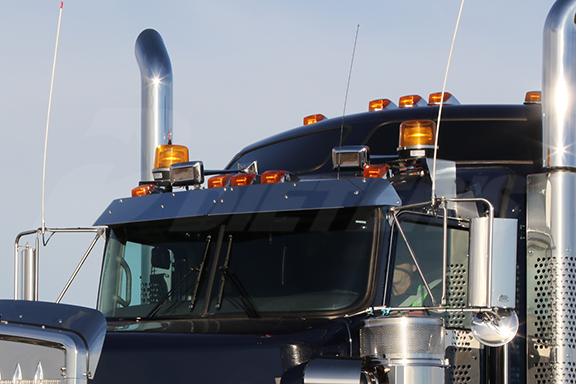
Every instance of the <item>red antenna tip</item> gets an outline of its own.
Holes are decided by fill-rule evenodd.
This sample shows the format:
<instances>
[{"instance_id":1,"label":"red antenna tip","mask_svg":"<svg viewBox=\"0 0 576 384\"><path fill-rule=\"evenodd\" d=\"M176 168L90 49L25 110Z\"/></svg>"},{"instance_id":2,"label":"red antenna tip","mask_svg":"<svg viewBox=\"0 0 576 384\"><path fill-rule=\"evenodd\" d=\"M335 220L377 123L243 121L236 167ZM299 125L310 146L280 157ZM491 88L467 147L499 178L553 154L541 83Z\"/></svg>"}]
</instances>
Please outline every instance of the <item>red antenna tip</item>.
<instances>
[{"instance_id":1,"label":"red antenna tip","mask_svg":"<svg viewBox=\"0 0 576 384\"><path fill-rule=\"evenodd\" d=\"M63 2L61 2L60 9L64 8L63 7Z\"/></svg>"}]
</instances>

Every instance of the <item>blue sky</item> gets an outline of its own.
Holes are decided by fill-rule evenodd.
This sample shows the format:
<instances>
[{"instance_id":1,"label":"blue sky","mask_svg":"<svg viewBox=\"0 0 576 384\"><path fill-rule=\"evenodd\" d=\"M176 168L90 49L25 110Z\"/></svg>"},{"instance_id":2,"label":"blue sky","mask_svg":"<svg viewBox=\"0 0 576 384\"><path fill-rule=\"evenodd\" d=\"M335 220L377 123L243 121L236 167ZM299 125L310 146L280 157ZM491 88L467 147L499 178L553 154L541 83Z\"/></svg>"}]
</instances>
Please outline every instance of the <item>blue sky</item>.
<instances>
[{"instance_id":1,"label":"blue sky","mask_svg":"<svg viewBox=\"0 0 576 384\"><path fill-rule=\"evenodd\" d=\"M189 146L191 159L203 160L208 169L223 167L243 146L301 124L303 116L319 113L332 117L341 116L356 26L360 26L346 113L364 112L370 100L388 97L396 102L400 96L416 93L424 96L441 90L452 35L461 0L411 1L218 1L103 1L94 2L67 0L64 6L52 109L48 155L46 223L50 227L90 226L112 199L128 196L139 180L140 80L133 49L137 35L146 28L156 28L164 38L174 70L174 142ZM13 243L17 233L40 226L42 161L49 88L60 1L23 1L5 3L0 14L0 71L4 76L0 98L0 128L4 137L0 162L4 165L0 230L0 299L13 295ZM462 103L522 103L525 92L541 88L542 26L553 0L468 0L465 5L447 87ZM41 252L41 300L55 300L90 239L72 240L58 235ZM91 258L64 301L84 305L95 305L101 258L100 249Z\"/></svg>"}]
</instances>

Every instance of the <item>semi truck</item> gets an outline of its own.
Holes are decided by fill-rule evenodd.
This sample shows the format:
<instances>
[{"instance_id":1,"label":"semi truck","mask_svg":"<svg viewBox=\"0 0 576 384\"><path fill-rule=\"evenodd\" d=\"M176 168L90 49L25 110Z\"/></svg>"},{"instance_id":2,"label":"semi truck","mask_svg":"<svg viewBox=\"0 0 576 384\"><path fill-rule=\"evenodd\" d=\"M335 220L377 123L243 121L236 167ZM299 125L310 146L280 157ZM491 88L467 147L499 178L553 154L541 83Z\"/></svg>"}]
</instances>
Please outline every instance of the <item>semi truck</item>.
<instances>
[{"instance_id":1,"label":"semi truck","mask_svg":"<svg viewBox=\"0 0 576 384\"><path fill-rule=\"evenodd\" d=\"M576 380L576 92L576 0L556 0L544 26L543 91L528 92L517 105L465 105L449 92L433 93L427 99L415 94L400 98L397 104L388 98L370 101L368 111L329 119L320 114L305 117L303 125L244 147L222 170L206 169L201 161L190 159L189 149L172 142L172 76L170 60L160 34L146 29L136 40L136 55L142 78L142 142L141 179L130 197L114 200L90 228L43 228L20 233L15 242L15 300L0 300L0 383L302 383L503 383L570 383ZM59 304L37 301L39 243L57 232L93 232L96 236L77 269L100 237L105 239L97 309ZM32 245L21 243L28 236L36 238Z\"/></svg>"}]
</instances>

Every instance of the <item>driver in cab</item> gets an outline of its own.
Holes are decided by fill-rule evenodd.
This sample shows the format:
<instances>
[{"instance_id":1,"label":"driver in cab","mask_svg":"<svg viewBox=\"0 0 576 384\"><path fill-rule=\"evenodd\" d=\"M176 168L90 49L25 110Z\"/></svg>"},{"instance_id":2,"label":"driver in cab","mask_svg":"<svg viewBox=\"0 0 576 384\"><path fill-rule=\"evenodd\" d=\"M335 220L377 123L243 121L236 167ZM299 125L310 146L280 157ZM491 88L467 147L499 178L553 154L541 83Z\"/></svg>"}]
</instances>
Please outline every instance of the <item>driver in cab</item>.
<instances>
[{"instance_id":1,"label":"driver in cab","mask_svg":"<svg viewBox=\"0 0 576 384\"><path fill-rule=\"evenodd\" d=\"M401 260L395 265L392 286L392 292L390 302L390 307L413 307L432 306L432 301L426 288L417 270L416 266L412 260ZM440 285L442 279L437 279L428 285L432 289Z\"/></svg>"}]
</instances>

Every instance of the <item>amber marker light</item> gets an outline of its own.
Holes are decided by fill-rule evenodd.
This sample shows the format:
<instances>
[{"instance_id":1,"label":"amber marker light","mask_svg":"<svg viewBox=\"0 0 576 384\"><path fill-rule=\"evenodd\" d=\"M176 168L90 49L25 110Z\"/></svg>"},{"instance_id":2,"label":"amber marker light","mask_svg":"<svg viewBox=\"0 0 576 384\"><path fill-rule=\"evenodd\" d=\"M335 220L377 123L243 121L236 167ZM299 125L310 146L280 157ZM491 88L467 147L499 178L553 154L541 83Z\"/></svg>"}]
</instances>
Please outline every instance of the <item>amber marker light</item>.
<instances>
[{"instance_id":1,"label":"amber marker light","mask_svg":"<svg viewBox=\"0 0 576 384\"><path fill-rule=\"evenodd\" d=\"M324 115L320 114L314 114L316 115L312 115L304 117L303 121L303 125L308 125L313 124L325 119L326 118Z\"/></svg>"},{"instance_id":2,"label":"amber marker light","mask_svg":"<svg viewBox=\"0 0 576 384\"><path fill-rule=\"evenodd\" d=\"M421 148L427 146L434 146L435 138L435 133L436 123L430 120L412 120L403 122L400 126L399 148Z\"/></svg>"},{"instance_id":3,"label":"amber marker light","mask_svg":"<svg viewBox=\"0 0 576 384\"><path fill-rule=\"evenodd\" d=\"M219 176L214 176L209 179L208 178L207 184L208 188L219 188L224 187L228 184L229 180L233 177L230 175L217 175Z\"/></svg>"},{"instance_id":4,"label":"amber marker light","mask_svg":"<svg viewBox=\"0 0 576 384\"><path fill-rule=\"evenodd\" d=\"M369 102L369 111L379 111L385 109L392 104L392 101L388 99L376 99L378 100L373 100Z\"/></svg>"},{"instance_id":5,"label":"amber marker light","mask_svg":"<svg viewBox=\"0 0 576 384\"><path fill-rule=\"evenodd\" d=\"M287 171L266 171L261 175L261 179L260 183L263 184L272 184L279 183L283 181Z\"/></svg>"},{"instance_id":6,"label":"amber marker light","mask_svg":"<svg viewBox=\"0 0 576 384\"><path fill-rule=\"evenodd\" d=\"M400 98L399 103L399 107L402 108L414 107L423 105L423 100L421 96L417 95L408 95Z\"/></svg>"},{"instance_id":7,"label":"amber marker light","mask_svg":"<svg viewBox=\"0 0 576 384\"><path fill-rule=\"evenodd\" d=\"M380 164L377 164L373 165L368 165L364 168L363 175L364 178L383 178L388 172L390 168L389 166Z\"/></svg>"},{"instance_id":8,"label":"amber marker light","mask_svg":"<svg viewBox=\"0 0 576 384\"><path fill-rule=\"evenodd\" d=\"M460 104L458 100L450 93L448 92L444 92L444 97L442 100L442 92L436 92L438 93L433 93L429 95L428 105L431 106L438 106L442 103L444 105L458 105Z\"/></svg>"},{"instance_id":9,"label":"amber marker light","mask_svg":"<svg viewBox=\"0 0 576 384\"><path fill-rule=\"evenodd\" d=\"M169 168L171 164L175 164L189 161L189 155L188 148L184 146L178 145L159 145L156 149L154 168L156 169L163 168Z\"/></svg>"},{"instance_id":10,"label":"amber marker light","mask_svg":"<svg viewBox=\"0 0 576 384\"><path fill-rule=\"evenodd\" d=\"M132 189L131 194L132 197L136 197L143 196L151 194L151 193L155 186L154 184L146 184Z\"/></svg>"},{"instance_id":11,"label":"amber marker light","mask_svg":"<svg viewBox=\"0 0 576 384\"><path fill-rule=\"evenodd\" d=\"M539 91L531 91L526 93L525 97L524 104L541 104L541 92Z\"/></svg>"},{"instance_id":12,"label":"amber marker light","mask_svg":"<svg viewBox=\"0 0 576 384\"><path fill-rule=\"evenodd\" d=\"M246 186L251 184L254 180L256 176L256 174L238 174L234 176L233 176L230 182L231 186Z\"/></svg>"},{"instance_id":13,"label":"amber marker light","mask_svg":"<svg viewBox=\"0 0 576 384\"><path fill-rule=\"evenodd\" d=\"M438 93L433 93L429 95L429 99L428 104L431 105L438 105L442 102L440 101L446 102L451 96L451 94L446 92L445 94L444 92L444 98L442 101L442 93L440 92Z\"/></svg>"}]
</instances>

